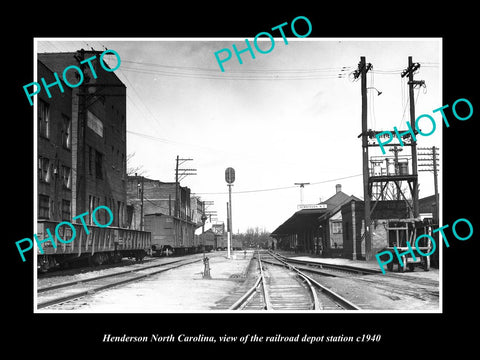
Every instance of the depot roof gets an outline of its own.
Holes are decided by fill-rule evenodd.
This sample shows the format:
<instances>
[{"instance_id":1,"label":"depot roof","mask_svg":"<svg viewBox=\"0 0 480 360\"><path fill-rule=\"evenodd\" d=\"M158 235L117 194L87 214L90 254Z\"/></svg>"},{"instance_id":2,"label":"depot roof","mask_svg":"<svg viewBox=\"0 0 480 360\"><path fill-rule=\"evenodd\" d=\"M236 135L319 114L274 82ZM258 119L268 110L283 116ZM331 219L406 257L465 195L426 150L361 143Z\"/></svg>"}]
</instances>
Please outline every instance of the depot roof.
<instances>
[{"instance_id":1,"label":"depot roof","mask_svg":"<svg viewBox=\"0 0 480 360\"><path fill-rule=\"evenodd\" d=\"M320 204L326 205L326 208L314 209L303 209L296 212L282 224L273 231L271 235L274 236L294 234L304 230L307 228L314 228L320 225L321 220L326 219L340 210L341 206L349 201L353 200L362 201L353 195L349 196L341 191L339 191L328 199Z\"/></svg>"}]
</instances>

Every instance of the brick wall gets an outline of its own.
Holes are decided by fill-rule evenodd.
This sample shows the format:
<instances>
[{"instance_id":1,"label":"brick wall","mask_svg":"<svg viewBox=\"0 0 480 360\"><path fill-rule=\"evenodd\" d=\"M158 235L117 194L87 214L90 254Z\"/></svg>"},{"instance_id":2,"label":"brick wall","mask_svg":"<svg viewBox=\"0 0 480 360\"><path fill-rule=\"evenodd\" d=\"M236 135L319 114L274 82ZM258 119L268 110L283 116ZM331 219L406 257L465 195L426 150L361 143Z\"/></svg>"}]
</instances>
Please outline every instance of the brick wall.
<instances>
[{"instance_id":1,"label":"brick wall","mask_svg":"<svg viewBox=\"0 0 480 360\"><path fill-rule=\"evenodd\" d=\"M63 181L69 185L70 212L72 217L85 212L92 213L93 209L100 205L107 205L114 214L113 226L123 227L127 224L126 194L126 88L113 72L107 72L96 65L97 78L94 87L85 85L73 89L62 82L63 94L57 85L50 87L51 99L42 90L37 97L49 104L51 122L51 139L47 141L38 135L39 156L45 156L59 163L58 176L63 179L47 185L39 181L39 200L48 193L54 197L54 204L65 199L66 193L60 185ZM44 77L48 85L55 81L52 73L56 72L61 79L63 71L66 67L79 64L74 53L56 53L54 54L39 54L38 78ZM62 123L65 117L71 119L70 148L66 153L62 147ZM99 222L106 222L108 215L104 212L98 213ZM70 165L70 180L63 180L67 171L61 167ZM58 220L58 206L54 206L52 220ZM97 127L93 126L87 119L97 119ZM76 84L79 79L69 78L69 83ZM76 73L71 71L67 76L72 77ZM92 223L90 217L86 223ZM86 53L85 58L92 55Z\"/></svg>"},{"instance_id":2,"label":"brick wall","mask_svg":"<svg viewBox=\"0 0 480 360\"><path fill-rule=\"evenodd\" d=\"M37 163L38 175L37 179L38 189L38 218L56 221L71 221L72 187L72 170L71 125L65 129L65 124L71 121L71 89L65 86L63 95L58 88L52 86L51 91L52 98L48 98L44 90L37 95L38 122L37 127ZM52 71L39 60L37 79L44 78L48 85L55 81ZM70 132L67 145L62 141L65 130ZM45 111L47 115L46 122L43 118ZM45 127L47 121L49 124Z\"/></svg>"},{"instance_id":3,"label":"brick wall","mask_svg":"<svg viewBox=\"0 0 480 360\"><path fill-rule=\"evenodd\" d=\"M353 243L355 239L356 248L355 251L357 259L364 259L365 255L365 240L361 237L364 233L364 205L363 201L353 201L354 205L350 202L341 207L343 223L343 235L344 247L343 251L344 257L352 259L353 255ZM372 252L375 253L388 245L387 234L385 227L386 219L396 219L408 217L408 208L404 201L383 201L378 203L372 214L371 238L372 244Z\"/></svg>"}]
</instances>

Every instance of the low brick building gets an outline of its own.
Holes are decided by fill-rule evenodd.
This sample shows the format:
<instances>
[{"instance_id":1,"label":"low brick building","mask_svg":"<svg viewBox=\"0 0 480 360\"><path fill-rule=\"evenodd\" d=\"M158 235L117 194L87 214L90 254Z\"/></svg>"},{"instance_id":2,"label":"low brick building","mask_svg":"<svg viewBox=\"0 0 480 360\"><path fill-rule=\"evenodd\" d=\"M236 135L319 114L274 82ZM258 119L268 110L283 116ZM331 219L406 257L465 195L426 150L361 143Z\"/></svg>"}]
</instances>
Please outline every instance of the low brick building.
<instances>
[{"instance_id":1,"label":"low brick building","mask_svg":"<svg viewBox=\"0 0 480 360\"><path fill-rule=\"evenodd\" d=\"M178 253L192 252L197 250L200 245L198 237L195 237L195 230L202 226L201 217L198 213L202 208L196 200L192 202L190 188L178 185L174 182L165 182L140 176L128 176L127 194L131 220L130 228L148 231L152 233L152 245L155 251L160 251L167 246L173 249ZM196 206L191 207L192 203Z\"/></svg>"},{"instance_id":2,"label":"low brick building","mask_svg":"<svg viewBox=\"0 0 480 360\"><path fill-rule=\"evenodd\" d=\"M352 200L341 207L343 223L343 257L353 259L365 259L364 217L364 202L360 200ZM388 238L386 226L388 219L403 219L408 217L409 213L407 204L402 200L392 200L390 201L379 201L373 210L371 217L372 222L371 231L372 253L375 253L388 245Z\"/></svg>"}]
</instances>

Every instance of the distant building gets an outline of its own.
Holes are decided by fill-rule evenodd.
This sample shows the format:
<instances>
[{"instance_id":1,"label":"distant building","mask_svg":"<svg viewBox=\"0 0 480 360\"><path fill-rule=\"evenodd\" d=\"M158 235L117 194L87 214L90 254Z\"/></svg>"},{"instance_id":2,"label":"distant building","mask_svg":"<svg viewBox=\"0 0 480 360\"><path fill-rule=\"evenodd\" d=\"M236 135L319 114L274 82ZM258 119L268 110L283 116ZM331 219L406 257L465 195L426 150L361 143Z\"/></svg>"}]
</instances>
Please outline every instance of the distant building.
<instances>
[{"instance_id":1,"label":"distant building","mask_svg":"<svg viewBox=\"0 0 480 360\"><path fill-rule=\"evenodd\" d=\"M214 250L218 247L216 245L217 241L216 240L218 235L216 235L212 229L209 229L201 234L199 237L200 244L205 247L205 251L209 251Z\"/></svg>"},{"instance_id":2,"label":"distant building","mask_svg":"<svg viewBox=\"0 0 480 360\"><path fill-rule=\"evenodd\" d=\"M194 252L200 246L198 237L195 237L195 230L202 226L201 215L202 207L197 200L192 201L190 188L178 185L174 182L164 182L140 176L128 176L128 184L127 188L128 204L131 214L131 228L141 230L143 220L143 229L152 233L152 245L155 251L163 251L166 247L174 249L178 253ZM143 189L143 206L142 203L142 187Z\"/></svg>"}]
</instances>

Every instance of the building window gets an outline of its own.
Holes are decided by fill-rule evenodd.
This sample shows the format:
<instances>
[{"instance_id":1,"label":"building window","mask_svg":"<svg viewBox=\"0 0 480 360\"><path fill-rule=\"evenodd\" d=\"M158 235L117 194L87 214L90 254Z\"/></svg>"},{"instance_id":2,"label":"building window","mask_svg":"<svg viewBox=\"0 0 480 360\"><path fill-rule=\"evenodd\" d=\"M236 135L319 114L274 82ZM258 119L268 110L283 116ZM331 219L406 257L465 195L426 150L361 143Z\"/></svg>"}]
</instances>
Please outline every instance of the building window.
<instances>
[{"instance_id":1,"label":"building window","mask_svg":"<svg viewBox=\"0 0 480 360\"><path fill-rule=\"evenodd\" d=\"M71 149L71 120L68 116L62 115L63 120L62 127L61 135L62 137L62 146L67 149Z\"/></svg>"},{"instance_id":2,"label":"building window","mask_svg":"<svg viewBox=\"0 0 480 360\"><path fill-rule=\"evenodd\" d=\"M38 197L38 219L49 219L49 209L50 211L49 202L50 204L48 195L43 195L39 194Z\"/></svg>"},{"instance_id":3,"label":"building window","mask_svg":"<svg viewBox=\"0 0 480 360\"><path fill-rule=\"evenodd\" d=\"M71 202L68 200L62 199L62 221L71 221Z\"/></svg>"},{"instance_id":4,"label":"building window","mask_svg":"<svg viewBox=\"0 0 480 360\"><path fill-rule=\"evenodd\" d=\"M95 170L96 178L101 179L103 179L103 154L97 151L95 151Z\"/></svg>"},{"instance_id":5,"label":"building window","mask_svg":"<svg viewBox=\"0 0 480 360\"><path fill-rule=\"evenodd\" d=\"M39 135L45 138L49 138L49 105L43 101L41 99L38 104L38 131Z\"/></svg>"},{"instance_id":6,"label":"building window","mask_svg":"<svg viewBox=\"0 0 480 360\"><path fill-rule=\"evenodd\" d=\"M332 228L332 234L341 234L342 232L342 223L340 222L332 222L331 225L332 225L331 230Z\"/></svg>"},{"instance_id":7,"label":"building window","mask_svg":"<svg viewBox=\"0 0 480 360\"><path fill-rule=\"evenodd\" d=\"M92 195L89 195L89 213L90 215L88 219L88 224L92 225L96 224L93 221L93 212L100 204L100 198L96 197ZM101 215L99 215L103 212L97 212L95 215L96 220L101 223Z\"/></svg>"},{"instance_id":8,"label":"building window","mask_svg":"<svg viewBox=\"0 0 480 360\"><path fill-rule=\"evenodd\" d=\"M71 168L70 168L66 166L62 166L61 171L61 175L63 186L63 187L67 189L71 189Z\"/></svg>"},{"instance_id":9,"label":"building window","mask_svg":"<svg viewBox=\"0 0 480 360\"><path fill-rule=\"evenodd\" d=\"M88 146L88 165L89 175L92 175L93 171L92 173L93 154L93 150L91 146Z\"/></svg>"},{"instance_id":10,"label":"building window","mask_svg":"<svg viewBox=\"0 0 480 360\"><path fill-rule=\"evenodd\" d=\"M39 157L38 162L38 177L39 181L49 183L50 181L51 176L50 161L48 158L43 157Z\"/></svg>"},{"instance_id":11,"label":"building window","mask_svg":"<svg viewBox=\"0 0 480 360\"><path fill-rule=\"evenodd\" d=\"M121 159L121 173L122 179L125 179L126 171L126 167L125 156L122 152Z\"/></svg>"},{"instance_id":12,"label":"building window","mask_svg":"<svg viewBox=\"0 0 480 360\"><path fill-rule=\"evenodd\" d=\"M88 218L88 224L90 225L92 224L92 220L91 215L95 207L94 206L94 197L91 195L89 195L89 212L90 216Z\"/></svg>"}]
</instances>

